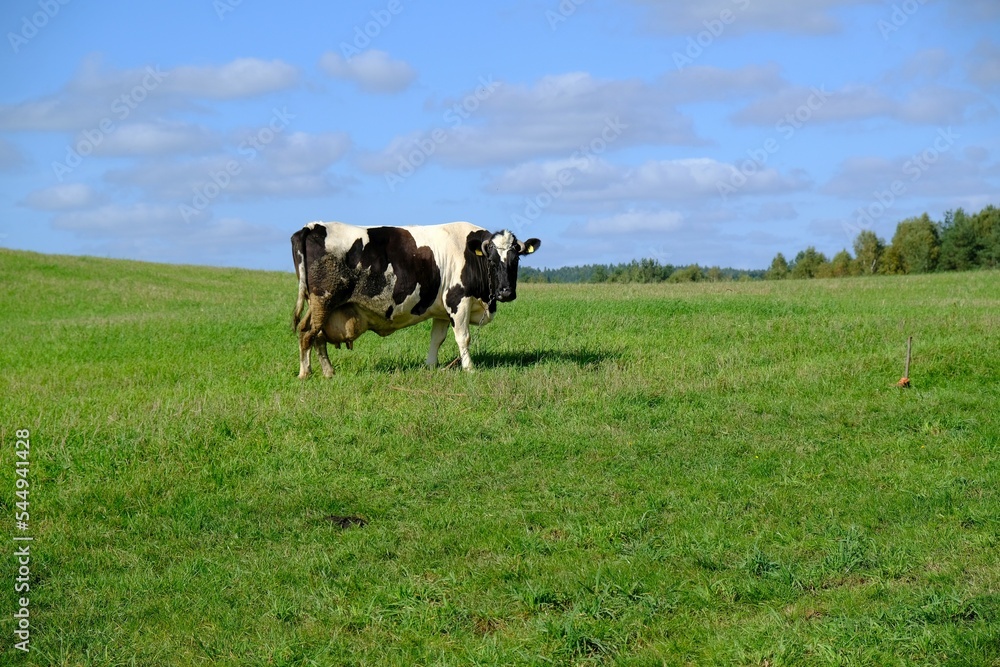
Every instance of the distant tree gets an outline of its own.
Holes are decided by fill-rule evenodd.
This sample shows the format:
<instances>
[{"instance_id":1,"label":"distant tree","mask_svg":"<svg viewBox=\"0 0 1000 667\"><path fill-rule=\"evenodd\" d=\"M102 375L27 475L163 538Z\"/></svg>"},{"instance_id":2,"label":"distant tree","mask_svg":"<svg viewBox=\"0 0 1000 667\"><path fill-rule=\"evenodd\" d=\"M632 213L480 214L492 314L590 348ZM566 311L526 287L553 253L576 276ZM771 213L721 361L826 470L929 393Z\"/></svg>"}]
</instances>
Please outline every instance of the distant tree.
<instances>
[{"instance_id":1,"label":"distant tree","mask_svg":"<svg viewBox=\"0 0 1000 667\"><path fill-rule=\"evenodd\" d=\"M919 217L906 219L898 223L892 242L892 247L896 248L903 273L924 273L932 271L936 268L940 252L940 240L937 226L930 219L925 212Z\"/></svg>"},{"instance_id":2,"label":"distant tree","mask_svg":"<svg viewBox=\"0 0 1000 667\"><path fill-rule=\"evenodd\" d=\"M991 204L973 216L975 229L981 242L981 248L977 256L977 264L983 268L1000 268L1000 210Z\"/></svg>"},{"instance_id":3,"label":"distant tree","mask_svg":"<svg viewBox=\"0 0 1000 667\"><path fill-rule=\"evenodd\" d=\"M791 278L812 278L817 276L817 273L821 271L821 266L829 261L822 253L817 251L812 245L803 250L798 253L791 269Z\"/></svg>"},{"instance_id":4,"label":"distant tree","mask_svg":"<svg viewBox=\"0 0 1000 667\"><path fill-rule=\"evenodd\" d=\"M856 270L856 264L852 259L850 253L845 249L843 249L835 255L831 261L830 268L832 277L845 277L851 275L857 275Z\"/></svg>"},{"instance_id":5,"label":"distant tree","mask_svg":"<svg viewBox=\"0 0 1000 667\"><path fill-rule=\"evenodd\" d=\"M862 275L871 275L879 272L879 262L885 249L885 243L872 230L862 230L855 239L853 246L856 259L857 270Z\"/></svg>"},{"instance_id":6,"label":"distant tree","mask_svg":"<svg viewBox=\"0 0 1000 667\"><path fill-rule=\"evenodd\" d=\"M940 227L940 234L941 244L937 270L968 270L978 266L978 260L983 247L983 241L977 233L975 220L967 214L960 208L954 211L947 211Z\"/></svg>"},{"instance_id":7,"label":"distant tree","mask_svg":"<svg viewBox=\"0 0 1000 667\"><path fill-rule=\"evenodd\" d=\"M726 279L720 267L716 266L712 266L706 273L706 277L708 281L713 282L720 282Z\"/></svg>"},{"instance_id":8,"label":"distant tree","mask_svg":"<svg viewBox=\"0 0 1000 667\"><path fill-rule=\"evenodd\" d=\"M833 269L831 261L826 261L819 264L816 268L812 277L817 278L833 278L834 276Z\"/></svg>"},{"instance_id":9,"label":"distant tree","mask_svg":"<svg viewBox=\"0 0 1000 667\"><path fill-rule=\"evenodd\" d=\"M519 280L528 283L537 283L548 282L543 271L530 267L522 267L519 268Z\"/></svg>"},{"instance_id":10,"label":"distant tree","mask_svg":"<svg viewBox=\"0 0 1000 667\"><path fill-rule=\"evenodd\" d=\"M769 268L765 273L764 278L767 280L777 280L787 278L790 272L788 262L780 251L774 258Z\"/></svg>"},{"instance_id":11,"label":"distant tree","mask_svg":"<svg viewBox=\"0 0 1000 667\"><path fill-rule=\"evenodd\" d=\"M591 277L590 282L596 283L600 283L607 282L608 278L608 273L606 268L602 265L597 265L594 269Z\"/></svg>"},{"instance_id":12,"label":"distant tree","mask_svg":"<svg viewBox=\"0 0 1000 667\"><path fill-rule=\"evenodd\" d=\"M903 266L902 260L897 246L890 245L885 248L878 265L878 273L886 275L893 275L905 273Z\"/></svg>"},{"instance_id":13,"label":"distant tree","mask_svg":"<svg viewBox=\"0 0 1000 667\"><path fill-rule=\"evenodd\" d=\"M659 282L660 278L660 266L658 260L647 258L643 258L635 268L636 275L634 279L638 282L643 283Z\"/></svg>"},{"instance_id":14,"label":"distant tree","mask_svg":"<svg viewBox=\"0 0 1000 667\"><path fill-rule=\"evenodd\" d=\"M672 283L695 282L703 280L704 276L699 266L695 265L691 265L687 267L675 270L668 278L668 282Z\"/></svg>"}]
</instances>

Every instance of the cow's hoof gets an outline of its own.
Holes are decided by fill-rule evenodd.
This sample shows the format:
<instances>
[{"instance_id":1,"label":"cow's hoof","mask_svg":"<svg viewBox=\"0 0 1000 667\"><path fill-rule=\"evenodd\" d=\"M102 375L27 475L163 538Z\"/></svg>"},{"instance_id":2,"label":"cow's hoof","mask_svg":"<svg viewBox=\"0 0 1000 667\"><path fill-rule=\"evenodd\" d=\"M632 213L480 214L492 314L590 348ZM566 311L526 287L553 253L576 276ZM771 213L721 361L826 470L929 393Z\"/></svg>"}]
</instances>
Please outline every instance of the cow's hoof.
<instances>
[{"instance_id":1,"label":"cow's hoof","mask_svg":"<svg viewBox=\"0 0 1000 667\"><path fill-rule=\"evenodd\" d=\"M303 380L307 379L311 376L309 372L300 372L298 375L298 379Z\"/></svg>"},{"instance_id":2,"label":"cow's hoof","mask_svg":"<svg viewBox=\"0 0 1000 667\"><path fill-rule=\"evenodd\" d=\"M331 368L329 371L325 370L324 369L323 374L325 378L333 378L335 374L335 373Z\"/></svg>"}]
</instances>

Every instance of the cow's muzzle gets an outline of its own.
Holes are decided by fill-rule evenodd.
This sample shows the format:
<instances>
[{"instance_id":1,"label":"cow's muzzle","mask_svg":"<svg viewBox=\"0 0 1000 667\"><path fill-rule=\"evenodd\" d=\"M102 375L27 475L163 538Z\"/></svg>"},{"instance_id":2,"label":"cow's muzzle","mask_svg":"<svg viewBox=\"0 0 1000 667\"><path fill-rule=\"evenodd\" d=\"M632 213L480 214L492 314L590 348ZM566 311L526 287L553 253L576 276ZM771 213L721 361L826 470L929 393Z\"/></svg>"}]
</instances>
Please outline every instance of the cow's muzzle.
<instances>
[{"instance_id":1,"label":"cow's muzzle","mask_svg":"<svg viewBox=\"0 0 1000 667\"><path fill-rule=\"evenodd\" d=\"M501 288L497 293L497 299L501 302L507 302L512 301L517 297L513 289L507 288Z\"/></svg>"}]
</instances>

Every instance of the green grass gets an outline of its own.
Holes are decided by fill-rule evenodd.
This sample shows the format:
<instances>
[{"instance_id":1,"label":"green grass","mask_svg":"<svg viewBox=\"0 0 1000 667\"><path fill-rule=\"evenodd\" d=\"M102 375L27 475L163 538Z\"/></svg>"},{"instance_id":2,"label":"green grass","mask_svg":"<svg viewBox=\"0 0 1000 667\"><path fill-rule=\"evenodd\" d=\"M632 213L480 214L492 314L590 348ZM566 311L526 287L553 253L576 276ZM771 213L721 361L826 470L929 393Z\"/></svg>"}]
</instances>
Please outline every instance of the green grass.
<instances>
[{"instance_id":1,"label":"green grass","mask_svg":"<svg viewBox=\"0 0 1000 667\"><path fill-rule=\"evenodd\" d=\"M14 591L3 586L0 663L41 665L791 665L1000 665L1000 275L994 272L860 279L652 286L520 285L519 298L472 339L476 374L423 369L429 324L386 337L364 336L352 351L330 349L338 376L298 381L297 343L288 326L296 289L292 274L157 265L0 251L0 433L3 443L0 507L12 553L15 428L31 428L32 652L12 651ZM914 336L911 390L897 389L908 334ZM329 515L364 516L368 525L342 528ZM17 566L9 554L0 564L11 581ZM441 360L457 354L449 338Z\"/></svg>"}]
</instances>

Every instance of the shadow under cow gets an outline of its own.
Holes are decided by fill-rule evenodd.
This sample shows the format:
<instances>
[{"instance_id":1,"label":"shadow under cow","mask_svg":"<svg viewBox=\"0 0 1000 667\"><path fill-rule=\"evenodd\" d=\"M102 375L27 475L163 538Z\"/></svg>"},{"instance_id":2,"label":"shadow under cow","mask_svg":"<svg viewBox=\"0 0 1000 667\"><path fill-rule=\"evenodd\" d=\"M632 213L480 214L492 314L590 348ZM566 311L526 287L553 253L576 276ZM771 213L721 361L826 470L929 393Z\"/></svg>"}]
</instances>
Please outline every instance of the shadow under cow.
<instances>
[{"instance_id":1,"label":"shadow under cow","mask_svg":"<svg viewBox=\"0 0 1000 667\"><path fill-rule=\"evenodd\" d=\"M505 350L501 351L483 350L472 353L474 368L481 370L494 368L517 367L524 368L553 363L569 364L581 367L592 366L607 361L621 358L621 352L616 350L607 350L591 348L581 348L577 349L536 349L517 351ZM422 360L383 359L373 363L373 368L381 372L388 372L426 368ZM439 369L445 369L449 364L448 359L439 365Z\"/></svg>"}]
</instances>

